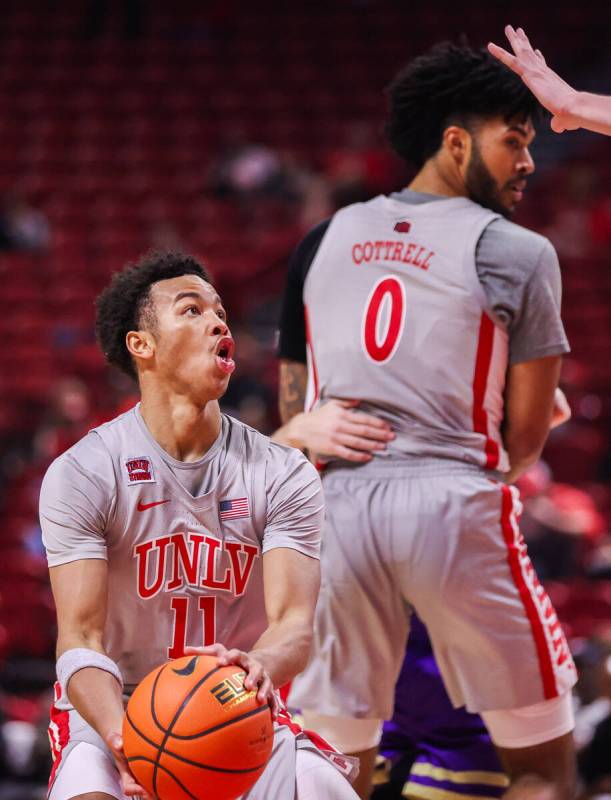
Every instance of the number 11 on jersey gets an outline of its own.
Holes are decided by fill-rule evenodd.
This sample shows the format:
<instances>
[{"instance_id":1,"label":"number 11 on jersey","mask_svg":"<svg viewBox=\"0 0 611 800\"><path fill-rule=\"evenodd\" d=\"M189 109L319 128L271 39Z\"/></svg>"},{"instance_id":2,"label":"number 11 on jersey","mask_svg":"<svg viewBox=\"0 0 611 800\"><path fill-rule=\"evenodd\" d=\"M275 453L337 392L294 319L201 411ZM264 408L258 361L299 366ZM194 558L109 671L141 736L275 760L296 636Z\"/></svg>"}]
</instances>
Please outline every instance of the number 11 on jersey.
<instances>
[{"instance_id":1,"label":"number 11 on jersey","mask_svg":"<svg viewBox=\"0 0 611 800\"><path fill-rule=\"evenodd\" d=\"M195 602L195 598L186 596L176 596L171 599L170 606L174 613L172 643L168 649L168 659L183 657L185 646L201 646L196 642L186 642L186 634L189 605ZM203 639L203 647L215 643L216 635L215 615L216 611L216 596L199 596L198 601L198 607L202 617Z\"/></svg>"}]
</instances>

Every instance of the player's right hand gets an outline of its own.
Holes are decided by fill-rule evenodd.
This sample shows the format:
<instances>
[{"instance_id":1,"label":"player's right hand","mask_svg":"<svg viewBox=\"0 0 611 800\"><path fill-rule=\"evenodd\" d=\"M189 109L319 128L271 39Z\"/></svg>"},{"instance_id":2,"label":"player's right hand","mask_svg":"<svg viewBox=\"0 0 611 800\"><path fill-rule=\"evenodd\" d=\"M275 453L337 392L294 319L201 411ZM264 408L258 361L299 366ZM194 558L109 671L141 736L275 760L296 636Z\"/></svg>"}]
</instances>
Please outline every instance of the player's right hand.
<instances>
[{"instance_id":1,"label":"player's right hand","mask_svg":"<svg viewBox=\"0 0 611 800\"><path fill-rule=\"evenodd\" d=\"M245 652L235 648L229 649L219 643L201 647L186 646L184 650L185 655L211 655L217 657L219 666L226 666L233 664L240 666L247 673L243 683L246 690L257 692L257 699L260 704L269 704L274 720L279 712L279 701L270 676L258 654Z\"/></svg>"},{"instance_id":2,"label":"player's right hand","mask_svg":"<svg viewBox=\"0 0 611 800\"><path fill-rule=\"evenodd\" d=\"M396 437L387 422L369 414L355 410L359 403L355 400L339 400L333 399L309 413L300 414L298 422L299 426L298 438L309 451L321 457L336 457L349 461L361 463L370 461L373 452L386 449L387 443Z\"/></svg>"},{"instance_id":3,"label":"player's right hand","mask_svg":"<svg viewBox=\"0 0 611 800\"><path fill-rule=\"evenodd\" d=\"M113 755L120 777L123 793L129 797L139 798L142 800L156 800L153 796L149 794L139 785L130 771L126 757L123 750L123 740L120 734L116 733L110 733L106 738L106 743Z\"/></svg>"}]
</instances>

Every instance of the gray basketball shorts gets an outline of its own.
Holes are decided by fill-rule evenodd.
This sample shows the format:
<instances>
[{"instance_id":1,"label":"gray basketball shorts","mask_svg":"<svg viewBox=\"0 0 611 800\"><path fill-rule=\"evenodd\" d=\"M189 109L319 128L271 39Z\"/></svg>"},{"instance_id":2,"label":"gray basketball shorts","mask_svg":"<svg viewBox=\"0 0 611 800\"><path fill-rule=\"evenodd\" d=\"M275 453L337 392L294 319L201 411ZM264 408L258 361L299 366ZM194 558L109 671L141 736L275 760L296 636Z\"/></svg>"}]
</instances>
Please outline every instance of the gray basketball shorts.
<instances>
[{"instance_id":1,"label":"gray basketball shorts","mask_svg":"<svg viewBox=\"0 0 611 800\"><path fill-rule=\"evenodd\" d=\"M472 712L519 708L561 695L575 683L576 671L556 613L533 568L517 523L521 507L517 490L496 480L476 466L449 461L429 460L414 463L331 469L322 477L327 507L321 559L322 585L316 613L314 643L307 668L293 683L289 704L325 715L385 719L392 717L394 689L404 655L411 608L415 609L427 627L446 688L455 707L465 706Z\"/></svg>"}]
</instances>

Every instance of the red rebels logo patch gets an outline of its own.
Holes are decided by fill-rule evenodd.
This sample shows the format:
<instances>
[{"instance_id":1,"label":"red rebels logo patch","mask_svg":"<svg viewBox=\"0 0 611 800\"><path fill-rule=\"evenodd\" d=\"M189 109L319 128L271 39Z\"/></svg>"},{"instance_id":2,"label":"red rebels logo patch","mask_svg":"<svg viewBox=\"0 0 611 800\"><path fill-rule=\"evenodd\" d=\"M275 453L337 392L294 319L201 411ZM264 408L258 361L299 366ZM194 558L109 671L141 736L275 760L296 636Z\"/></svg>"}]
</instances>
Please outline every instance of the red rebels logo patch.
<instances>
[{"instance_id":1,"label":"red rebels logo patch","mask_svg":"<svg viewBox=\"0 0 611 800\"><path fill-rule=\"evenodd\" d=\"M150 483L155 482L152 464L148 457L129 458L125 462L128 478L128 485L144 483Z\"/></svg>"},{"instance_id":2,"label":"red rebels logo patch","mask_svg":"<svg viewBox=\"0 0 611 800\"><path fill-rule=\"evenodd\" d=\"M401 233L408 233L411 229L411 223L406 220L402 220L395 223L394 227L394 231Z\"/></svg>"}]
</instances>

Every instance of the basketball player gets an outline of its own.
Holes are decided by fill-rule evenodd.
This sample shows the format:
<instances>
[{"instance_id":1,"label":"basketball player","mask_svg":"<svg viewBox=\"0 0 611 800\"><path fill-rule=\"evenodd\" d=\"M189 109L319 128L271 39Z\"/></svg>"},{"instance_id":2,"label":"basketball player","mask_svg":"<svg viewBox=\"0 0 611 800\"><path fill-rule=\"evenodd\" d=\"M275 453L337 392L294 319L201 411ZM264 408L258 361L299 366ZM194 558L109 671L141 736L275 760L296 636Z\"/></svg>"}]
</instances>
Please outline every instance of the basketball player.
<instances>
[{"instance_id":1,"label":"basketball player","mask_svg":"<svg viewBox=\"0 0 611 800\"><path fill-rule=\"evenodd\" d=\"M247 795L248 799L355 798L349 783L338 770L350 767L331 750L326 759L277 707L273 688L293 678L306 661L319 582L319 532L323 510L319 478L301 453L279 445L220 412L217 401L224 392L234 368L233 345L222 303L199 262L179 254L154 254L117 275L98 300L97 335L107 360L138 380L142 401L132 410L90 432L50 466L41 488L40 515L58 616L57 683L50 732L54 759L49 800L120 800L145 793L130 774L122 750L121 733L124 698L154 666L185 653L217 655L219 664L237 663L246 671L245 688L257 690L259 702L271 704L277 716L273 755L263 775Z\"/></svg>"},{"instance_id":2,"label":"basketball player","mask_svg":"<svg viewBox=\"0 0 611 800\"><path fill-rule=\"evenodd\" d=\"M508 67L518 74L544 107L552 113L551 126L556 133L582 128L611 136L611 97L602 96L576 90L548 67L541 51L533 49L527 36L522 28L515 29L508 24L505 28L505 32L513 51L513 55L494 43L489 43L488 50Z\"/></svg>"},{"instance_id":3,"label":"basketball player","mask_svg":"<svg viewBox=\"0 0 611 800\"><path fill-rule=\"evenodd\" d=\"M508 221L534 168L530 153L537 102L519 79L486 52L442 44L414 61L399 74L390 90L389 137L396 151L419 170L404 191L345 208L307 235L291 260L281 326L281 409L297 411L307 380L290 331L308 339L308 406L358 397L361 409L387 422L395 436L365 464L331 461L323 477L327 510L321 593L317 607L313 652L306 671L295 680L290 698L338 746L362 759L358 790L366 798L382 720L391 717L394 685L401 665L411 605L425 623L452 705L482 714L511 782L506 798L524 798L541 789L558 800L572 797L574 778L571 697L575 669L556 615L532 568L517 526L519 499L509 484L538 457L549 429L562 354L569 349L560 318L560 278L556 255L549 241Z\"/></svg>"}]
</instances>

